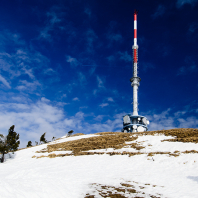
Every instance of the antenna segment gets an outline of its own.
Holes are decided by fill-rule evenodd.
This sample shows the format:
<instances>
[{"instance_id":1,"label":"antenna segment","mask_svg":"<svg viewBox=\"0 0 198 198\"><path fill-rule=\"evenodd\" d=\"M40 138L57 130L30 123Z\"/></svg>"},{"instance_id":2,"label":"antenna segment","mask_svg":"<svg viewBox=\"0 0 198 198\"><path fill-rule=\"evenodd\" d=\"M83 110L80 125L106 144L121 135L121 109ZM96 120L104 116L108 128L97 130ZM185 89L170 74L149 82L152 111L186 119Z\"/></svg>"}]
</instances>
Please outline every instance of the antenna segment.
<instances>
[{"instance_id":1,"label":"antenna segment","mask_svg":"<svg viewBox=\"0 0 198 198\"><path fill-rule=\"evenodd\" d=\"M138 88L140 84L139 82L142 80L137 76L138 71L137 73L138 56L138 52L137 37L137 13L138 13L135 9L134 16L134 45L132 46L133 54L133 77L129 80L131 81L131 85L133 88L133 115L138 115Z\"/></svg>"},{"instance_id":2,"label":"antenna segment","mask_svg":"<svg viewBox=\"0 0 198 198\"><path fill-rule=\"evenodd\" d=\"M132 46L133 54L133 77L129 80L131 81L131 85L133 88L133 114L128 114L123 117L123 127L122 132L140 132L147 131L148 129L147 124L148 126L149 122L146 117L138 115L138 88L140 85L141 78L139 77L138 76L137 68L138 62L138 54L137 35L137 16L138 12L136 9L134 12L134 45Z\"/></svg>"}]
</instances>

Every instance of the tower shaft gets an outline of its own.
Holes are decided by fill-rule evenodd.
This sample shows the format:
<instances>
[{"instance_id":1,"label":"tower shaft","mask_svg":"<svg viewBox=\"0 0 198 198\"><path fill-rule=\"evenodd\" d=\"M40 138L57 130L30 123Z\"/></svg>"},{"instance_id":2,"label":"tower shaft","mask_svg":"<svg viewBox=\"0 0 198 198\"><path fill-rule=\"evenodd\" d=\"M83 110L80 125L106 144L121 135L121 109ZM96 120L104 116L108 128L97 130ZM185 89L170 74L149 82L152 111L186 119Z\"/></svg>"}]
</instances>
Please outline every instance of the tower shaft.
<instances>
[{"instance_id":1,"label":"tower shaft","mask_svg":"<svg viewBox=\"0 0 198 198\"><path fill-rule=\"evenodd\" d=\"M133 77L129 80L131 81L131 85L133 88L133 115L138 115L138 88L140 84L141 83L139 83L141 79L137 76L138 72L137 73L138 57L138 53L137 36L137 11L135 11L134 14L134 45L132 46L133 54Z\"/></svg>"},{"instance_id":2,"label":"tower shaft","mask_svg":"<svg viewBox=\"0 0 198 198\"><path fill-rule=\"evenodd\" d=\"M134 45L132 46L133 56L133 77L129 80L131 81L131 85L133 88L133 114L129 113L124 116L123 117L123 127L122 132L126 133L129 132L143 132L148 130L148 128L147 126L149 123L148 119L146 117L139 115L138 114L138 88L140 84L141 79L138 76L138 70L137 72L138 64L138 54L137 35L137 11L135 11L134 14Z\"/></svg>"}]
</instances>

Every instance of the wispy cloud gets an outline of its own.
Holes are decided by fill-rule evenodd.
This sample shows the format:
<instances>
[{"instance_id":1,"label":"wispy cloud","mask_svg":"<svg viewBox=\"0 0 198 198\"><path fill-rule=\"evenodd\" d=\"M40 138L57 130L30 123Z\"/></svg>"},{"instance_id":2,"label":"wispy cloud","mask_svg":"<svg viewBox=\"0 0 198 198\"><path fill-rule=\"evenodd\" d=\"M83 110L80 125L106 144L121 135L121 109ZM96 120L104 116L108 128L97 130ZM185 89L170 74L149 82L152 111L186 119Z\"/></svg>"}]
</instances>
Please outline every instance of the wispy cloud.
<instances>
[{"instance_id":1,"label":"wispy cloud","mask_svg":"<svg viewBox=\"0 0 198 198\"><path fill-rule=\"evenodd\" d=\"M55 71L51 68L46 68L48 69L44 70L44 74L50 75L54 75Z\"/></svg>"},{"instance_id":2,"label":"wispy cloud","mask_svg":"<svg viewBox=\"0 0 198 198\"><path fill-rule=\"evenodd\" d=\"M99 106L103 108L104 107L108 106L110 104L108 103L103 103L99 105Z\"/></svg>"},{"instance_id":3,"label":"wispy cloud","mask_svg":"<svg viewBox=\"0 0 198 198\"><path fill-rule=\"evenodd\" d=\"M164 15L166 10L166 7L163 5L158 5L158 6L154 14L152 14L152 18L155 19L159 17Z\"/></svg>"},{"instance_id":4,"label":"wispy cloud","mask_svg":"<svg viewBox=\"0 0 198 198\"><path fill-rule=\"evenodd\" d=\"M186 4L191 4L189 5L194 6L197 2L197 0L177 0L176 5L177 8L181 8L182 6Z\"/></svg>"},{"instance_id":5,"label":"wispy cloud","mask_svg":"<svg viewBox=\"0 0 198 198\"><path fill-rule=\"evenodd\" d=\"M194 33L198 28L198 22L194 22L190 24L189 31L190 33Z\"/></svg>"},{"instance_id":6,"label":"wispy cloud","mask_svg":"<svg viewBox=\"0 0 198 198\"><path fill-rule=\"evenodd\" d=\"M78 97L76 97L71 100L75 101L80 101Z\"/></svg>"},{"instance_id":7,"label":"wispy cloud","mask_svg":"<svg viewBox=\"0 0 198 198\"><path fill-rule=\"evenodd\" d=\"M190 73L197 72L198 70L198 69L197 65L192 65L190 66L184 66L180 67L177 73L177 75L188 75Z\"/></svg>"},{"instance_id":8,"label":"wispy cloud","mask_svg":"<svg viewBox=\"0 0 198 198\"><path fill-rule=\"evenodd\" d=\"M122 35L117 33L118 34L114 33L109 33L107 36L108 39L112 41L120 41L121 42L123 38Z\"/></svg>"},{"instance_id":9,"label":"wispy cloud","mask_svg":"<svg viewBox=\"0 0 198 198\"><path fill-rule=\"evenodd\" d=\"M53 41L52 34L53 31L58 28L60 32L60 30L65 29L59 24L62 22L64 14L66 13L61 10L64 8L57 6L52 6L48 12L46 12L47 21L46 19L45 26L40 30L40 34L38 38L39 39L44 39L48 41L48 42L52 42Z\"/></svg>"},{"instance_id":10,"label":"wispy cloud","mask_svg":"<svg viewBox=\"0 0 198 198\"><path fill-rule=\"evenodd\" d=\"M92 13L90 8L88 7L86 7L84 11L84 13L86 13L90 18Z\"/></svg>"},{"instance_id":11,"label":"wispy cloud","mask_svg":"<svg viewBox=\"0 0 198 198\"><path fill-rule=\"evenodd\" d=\"M155 67L152 63L146 62L142 62L141 65L141 67L145 73L147 71L150 69L154 69Z\"/></svg>"},{"instance_id":12,"label":"wispy cloud","mask_svg":"<svg viewBox=\"0 0 198 198\"><path fill-rule=\"evenodd\" d=\"M178 75L188 75L190 73L196 72L198 71L198 67L197 66L192 58L193 57L187 56L185 59L186 65L188 66L183 66L178 69L177 74Z\"/></svg>"},{"instance_id":13,"label":"wispy cloud","mask_svg":"<svg viewBox=\"0 0 198 198\"><path fill-rule=\"evenodd\" d=\"M69 64L70 62L71 67L74 68L79 65L83 65L75 58L67 55L66 58L66 60Z\"/></svg>"},{"instance_id":14,"label":"wispy cloud","mask_svg":"<svg viewBox=\"0 0 198 198\"><path fill-rule=\"evenodd\" d=\"M42 96L41 101L45 103L49 103L50 101L50 100L44 97L43 98Z\"/></svg>"},{"instance_id":15,"label":"wispy cloud","mask_svg":"<svg viewBox=\"0 0 198 198\"><path fill-rule=\"evenodd\" d=\"M27 44L26 46L24 41L23 43L19 48L18 44L14 44L12 53L8 53L5 51L0 53L0 69L9 75L10 80L11 79L16 78L22 76L22 75L28 77L32 80L36 80L35 73L34 75L35 70L39 69L40 73L44 73L49 64L49 59L41 54L40 52L36 51L35 51L32 46L30 50ZM8 44L5 44L5 49L7 45Z\"/></svg>"},{"instance_id":16,"label":"wispy cloud","mask_svg":"<svg viewBox=\"0 0 198 198\"><path fill-rule=\"evenodd\" d=\"M87 82L86 77L82 72L78 72L78 80L80 83L80 84L84 86Z\"/></svg>"},{"instance_id":17,"label":"wispy cloud","mask_svg":"<svg viewBox=\"0 0 198 198\"><path fill-rule=\"evenodd\" d=\"M131 62L132 60L132 55L129 55L127 51L123 52L120 52L119 50L118 54L120 55L120 60L124 60L126 62Z\"/></svg>"},{"instance_id":18,"label":"wispy cloud","mask_svg":"<svg viewBox=\"0 0 198 198\"><path fill-rule=\"evenodd\" d=\"M16 88L17 90L22 91L29 91L27 92L31 93L36 90L38 89L36 88L41 86L41 84L37 81L29 82L25 80L20 80L20 84L22 85L18 85Z\"/></svg>"},{"instance_id":19,"label":"wispy cloud","mask_svg":"<svg viewBox=\"0 0 198 198\"><path fill-rule=\"evenodd\" d=\"M104 79L100 78L102 77L97 76L97 80L98 88L104 88Z\"/></svg>"},{"instance_id":20,"label":"wispy cloud","mask_svg":"<svg viewBox=\"0 0 198 198\"><path fill-rule=\"evenodd\" d=\"M110 63L113 61L115 61L115 56L113 55L109 56L106 58Z\"/></svg>"},{"instance_id":21,"label":"wispy cloud","mask_svg":"<svg viewBox=\"0 0 198 198\"><path fill-rule=\"evenodd\" d=\"M123 38L121 34L117 29L118 26L116 21L111 21L109 24L106 35L106 37L108 40L108 47L111 47L114 42L119 42L119 43L123 41Z\"/></svg>"},{"instance_id":22,"label":"wispy cloud","mask_svg":"<svg viewBox=\"0 0 198 198\"><path fill-rule=\"evenodd\" d=\"M173 109L169 108L158 114L154 112L147 113L147 116L145 116L149 119L150 123L149 128L150 131L155 130L159 130L175 128L198 128L198 121L197 116L188 116L188 111L185 106L185 108L184 109L174 112ZM194 112L194 113L198 113L198 112L195 111L197 110L195 107Z\"/></svg>"},{"instance_id":23,"label":"wispy cloud","mask_svg":"<svg viewBox=\"0 0 198 198\"><path fill-rule=\"evenodd\" d=\"M0 76L0 80L7 88L11 89L11 86L10 85L5 78L1 75Z\"/></svg>"},{"instance_id":24,"label":"wispy cloud","mask_svg":"<svg viewBox=\"0 0 198 198\"><path fill-rule=\"evenodd\" d=\"M89 53L94 53L95 49L94 51L94 42L97 42L95 41L99 38L98 37L94 31L93 29L88 29L85 34L86 44L86 51Z\"/></svg>"},{"instance_id":25,"label":"wispy cloud","mask_svg":"<svg viewBox=\"0 0 198 198\"><path fill-rule=\"evenodd\" d=\"M20 147L25 147L30 139L32 142L39 141L40 136L45 132L47 132L46 135L47 140L50 140L53 136L60 137L66 134L71 128L76 133L91 133L109 131L121 131L122 127L122 116L126 114L123 112L109 117L109 115L94 115L95 122L92 124L86 121L87 116L84 112L80 111L74 115L69 117L65 115L61 105L57 104L58 105L53 106L49 99L43 97L35 103L30 102L26 103L11 103L0 104L1 111L0 112L0 118L1 122L0 129L0 133L5 135L6 132L10 126L14 124L16 126L16 130L20 135L20 139L21 143ZM188 110L184 109L176 112L169 108L161 113L152 112L144 113L150 121L149 130L158 130L174 128L198 128L198 121L197 116L186 116ZM106 107L110 104L106 103L103 103L99 105L102 108ZM198 108L195 108L193 112L198 113ZM18 102L21 100L17 99Z\"/></svg>"},{"instance_id":26,"label":"wispy cloud","mask_svg":"<svg viewBox=\"0 0 198 198\"><path fill-rule=\"evenodd\" d=\"M107 100L107 101L114 102L113 98L112 97L108 97Z\"/></svg>"}]
</instances>

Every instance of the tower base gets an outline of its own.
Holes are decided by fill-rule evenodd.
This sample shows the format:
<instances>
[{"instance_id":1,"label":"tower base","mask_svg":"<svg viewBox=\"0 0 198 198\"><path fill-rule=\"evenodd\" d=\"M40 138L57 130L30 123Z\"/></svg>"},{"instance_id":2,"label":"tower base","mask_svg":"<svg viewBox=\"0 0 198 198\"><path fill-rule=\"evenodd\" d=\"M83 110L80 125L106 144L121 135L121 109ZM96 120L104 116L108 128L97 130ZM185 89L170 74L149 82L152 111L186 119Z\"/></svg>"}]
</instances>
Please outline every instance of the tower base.
<instances>
[{"instance_id":1,"label":"tower base","mask_svg":"<svg viewBox=\"0 0 198 198\"><path fill-rule=\"evenodd\" d=\"M139 115L134 115L128 114L124 116L123 117L123 129L121 131L126 133L131 132L143 132L148 130L148 127L147 126L149 123L148 119L146 117Z\"/></svg>"}]
</instances>

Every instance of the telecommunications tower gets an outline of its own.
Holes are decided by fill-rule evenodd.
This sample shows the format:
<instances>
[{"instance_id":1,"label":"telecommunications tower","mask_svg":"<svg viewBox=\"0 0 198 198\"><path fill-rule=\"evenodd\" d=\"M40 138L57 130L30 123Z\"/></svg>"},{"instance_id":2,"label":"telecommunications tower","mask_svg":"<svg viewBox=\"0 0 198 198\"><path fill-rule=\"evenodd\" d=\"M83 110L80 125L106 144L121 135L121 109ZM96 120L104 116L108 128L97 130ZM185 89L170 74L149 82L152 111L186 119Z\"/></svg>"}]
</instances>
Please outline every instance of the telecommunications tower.
<instances>
[{"instance_id":1,"label":"telecommunications tower","mask_svg":"<svg viewBox=\"0 0 198 198\"><path fill-rule=\"evenodd\" d=\"M133 88L133 114L128 114L124 116L123 117L123 127L122 132L140 132L147 131L148 129L147 124L148 126L149 122L146 117L138 115L138 88L140 84L141 79L138 76L137 68L138 64L138 54L137 35L137 13L138 13L135 9L134 14L134 45L132 46L133 54L133 77L130 79L131 85Z\"/></svg>"}]
</instances>

